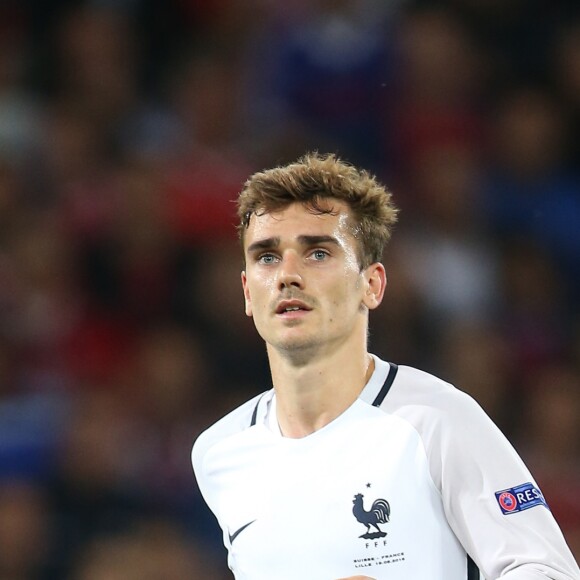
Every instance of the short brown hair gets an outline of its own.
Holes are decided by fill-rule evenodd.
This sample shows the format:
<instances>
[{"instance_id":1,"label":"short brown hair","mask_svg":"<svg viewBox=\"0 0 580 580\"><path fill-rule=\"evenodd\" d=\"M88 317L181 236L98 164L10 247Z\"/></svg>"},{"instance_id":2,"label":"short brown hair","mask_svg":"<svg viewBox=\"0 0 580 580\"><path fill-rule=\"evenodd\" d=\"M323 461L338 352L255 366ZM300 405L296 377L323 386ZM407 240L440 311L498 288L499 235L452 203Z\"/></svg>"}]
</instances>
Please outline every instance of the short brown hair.
<instances>
[{"instance_id":1,"label":"short brown hair","mask_svg":"<svg viewBox=\"0 0 580 580\"><path fill-rule=\"evenodd\" d=\"M379 183L375 177L365 170L361 170L331 154L308 153L293 163L256 173L247 180L238 198L239 233L242 243L252 215L258 215L280 210L295 202L306 204L314 213L329 213L328 209L321 207L319 200L326 198L332 198L345 202L351 210L353 235L359 242L359 258L361 269L381 260L384 247L389 239L398 211L392 201L392 195L388 189Z\"/></svg>"}]
</instances>

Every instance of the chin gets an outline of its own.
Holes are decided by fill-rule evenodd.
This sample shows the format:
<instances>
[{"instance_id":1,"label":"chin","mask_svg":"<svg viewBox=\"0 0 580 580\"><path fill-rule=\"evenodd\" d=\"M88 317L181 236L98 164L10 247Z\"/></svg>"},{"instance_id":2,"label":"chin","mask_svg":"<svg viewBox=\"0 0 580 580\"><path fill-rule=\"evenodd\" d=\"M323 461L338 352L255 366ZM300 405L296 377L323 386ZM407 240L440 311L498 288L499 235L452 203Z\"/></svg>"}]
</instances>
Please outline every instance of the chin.
<instances>
[{"instance_id":1,"label":"chin","mask_svg":"<svg viewBox=\"0 0 580 580\"><path fill-rule=\"evenodd\" d=\"M321 347L320 339L316 337L296 336L294 337L277 338L279 339L270 343L273 348L284 356L288 358L304 360L309 360L319 352Z\"/></svg>"}]
</instances>

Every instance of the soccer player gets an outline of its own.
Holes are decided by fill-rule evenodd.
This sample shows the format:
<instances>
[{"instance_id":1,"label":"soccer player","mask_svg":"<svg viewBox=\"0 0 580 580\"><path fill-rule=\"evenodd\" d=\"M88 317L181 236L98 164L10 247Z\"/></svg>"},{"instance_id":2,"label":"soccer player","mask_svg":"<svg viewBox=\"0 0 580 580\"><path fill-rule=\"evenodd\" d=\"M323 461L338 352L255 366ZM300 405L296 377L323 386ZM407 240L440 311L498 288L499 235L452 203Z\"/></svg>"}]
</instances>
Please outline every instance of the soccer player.
<instances>
[{"instance_id":1,"label":"soccer player","mask_svg":"<svg viewBox=\"0 0 580 580\"><path fill-rule=\"evenodd\" d=\"M193 446L192 460L199 487L222 528L230 567L237 580L284 580L389 579L474 580L480 578L514 580L580 580L580 571L535 481L510 444L473 399L451 385L420 370L384 361L366 351L369 312L381 304L386 284L385 268L379 261L397 215L390 193L372 176L330 155L309 154L292 164L257 173L246 182L238 201L245 269L241 275L246 315L251 316L266 345L274 387L245 403L202 433Z\"/></svg>"}]
</instances>

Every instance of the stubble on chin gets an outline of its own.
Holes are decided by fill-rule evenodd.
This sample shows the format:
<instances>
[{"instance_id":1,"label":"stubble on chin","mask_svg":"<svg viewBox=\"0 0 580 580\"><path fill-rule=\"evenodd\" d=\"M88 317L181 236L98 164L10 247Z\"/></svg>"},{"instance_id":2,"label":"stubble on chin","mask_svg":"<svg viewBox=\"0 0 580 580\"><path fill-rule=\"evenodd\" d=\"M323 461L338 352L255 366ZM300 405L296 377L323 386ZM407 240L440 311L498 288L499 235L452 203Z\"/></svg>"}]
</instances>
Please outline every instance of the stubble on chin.
<instances>
[{"instance_id":1,"label":"stubble on chin","mask_svg":"<svg viewBox=\"0 0 580 580\"><path fill-rule=\"evenodd\" d=\"M311 361L316 359L321 351L321 344L314 338L303 337L299 338L296 337L292 339L282 340L267 344L267 350L270 355L274 354L288 361L292 366L301 367L308 365Z\"/></svg>"}]
</instances>

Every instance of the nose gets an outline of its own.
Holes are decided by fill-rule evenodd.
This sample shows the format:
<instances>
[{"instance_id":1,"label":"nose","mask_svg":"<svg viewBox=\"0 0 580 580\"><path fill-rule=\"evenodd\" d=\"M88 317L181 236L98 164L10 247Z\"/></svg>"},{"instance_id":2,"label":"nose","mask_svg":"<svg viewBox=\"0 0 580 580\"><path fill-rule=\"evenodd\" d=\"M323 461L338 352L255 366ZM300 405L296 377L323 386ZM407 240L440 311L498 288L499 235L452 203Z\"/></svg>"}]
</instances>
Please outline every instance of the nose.
<instances>
[{"instance_id":1,"label":"nose","mask_svg":"<svg viewBox=\"0 0 580 580\"><path fill-rule=\"evenodd\" d=\"M278 270L278 286L279 290L283 290L285 288L295 287L301 289L303 288L303 279L299 262L299 257L293 252L289 252L283 255L281 264Z\"/></svg>"}]
</instances>

